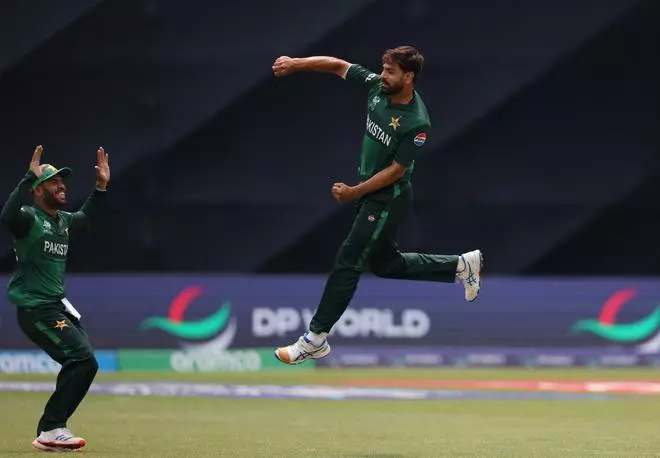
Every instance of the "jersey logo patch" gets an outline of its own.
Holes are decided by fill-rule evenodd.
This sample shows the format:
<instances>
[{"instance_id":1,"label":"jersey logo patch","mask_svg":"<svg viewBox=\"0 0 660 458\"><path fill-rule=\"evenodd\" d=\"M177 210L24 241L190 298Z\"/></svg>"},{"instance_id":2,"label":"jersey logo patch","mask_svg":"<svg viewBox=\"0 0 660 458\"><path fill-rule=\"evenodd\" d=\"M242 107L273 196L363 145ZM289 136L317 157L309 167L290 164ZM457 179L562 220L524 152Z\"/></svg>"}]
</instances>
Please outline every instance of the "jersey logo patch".
<instances>
[{"instance_id":1,"label":"jersey logo patch","mask_svg":"<svg viewBox=\"0 0 660 458\"><path fill-rule=\"evenodd\" d=\"M420 133L415 136L413 141L415 145L415 146L420 147L424 144L427 138L427 135L424 133Z\"/></svg>"},{"instance_id":2,"label":"jersey logo patch","mask_svg":"<svg viewBox=\"0 0 660 458\"><path fill-rule=\"evenodd\" d=\"M369 222L374 222L376 219L377 218L373 215L369 215L368 218L367 218Z\"/></svg>"},{"instance_id":3,"label":"jersey logo patch","mask_svg":"<svg viewBox=\"0 0 660 458\"><path fill-rule=\"evenodd\" d=\"M390 126L395 130L400 126L400 120L402 116L400 116L397 118L391 117L391 121L389 125Z\"/></svg>"},{"instance_id":4,"label":"jersey logo patch","mask_svg":"<svg viewBox=\"0 0 660 458\"><path fill-rule=\"evenodd\" d=\"M67 327L68 327L68 325L65 320L56 320L56 324L55 324L54 328L61 330L60 331Z\"/></svg>"},{"instance_id":5,"label":"jersey logo patch","mask_svg":"<svg viewBox=\"0 0 660 458\"><path fill-rule=\"evenodd\" d=\"M376 96L373 97L369 104L369 109L370 111L374 111L376 107L379 103L381 99L380 98L380 97L376 95Z\"/></svg>"}]
</instances>

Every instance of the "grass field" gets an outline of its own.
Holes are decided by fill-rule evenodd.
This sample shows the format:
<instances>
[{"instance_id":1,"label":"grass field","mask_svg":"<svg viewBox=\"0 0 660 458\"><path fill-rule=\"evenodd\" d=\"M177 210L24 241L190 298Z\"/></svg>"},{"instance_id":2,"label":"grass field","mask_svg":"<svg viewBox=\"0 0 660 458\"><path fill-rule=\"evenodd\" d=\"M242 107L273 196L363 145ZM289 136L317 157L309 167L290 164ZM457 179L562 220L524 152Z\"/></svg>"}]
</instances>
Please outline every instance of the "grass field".
<instances>
[{"instance_id":1,"label":"grass field","mask_svg":"<svg viewBox=\"0 0 660 458\"><path fill-rule=\"evenodd\" d=\"M189 398L177 397L141 397L89 395L68 425L89 441L83 455L98 457L203 457L212 456L267 457L584 457L590 456L625 457L660 456L660 396L643 395L577 399L533 399L358 400ZM405 380L660 380L660 374L653 370L512 370L462 369L426 370L403 369L377 370L331 370L228 374L180 374L130 373L98 374L97 383L163 380L229 384L336 385L350 384L358 380L388 381ZM0 393L1 418L0 457L34 456L39 453L30 448L36 422L47 397L48 393L11 393ZM0 381L53 381L53 376L0 375Z\"/></svg>"}]
</instances>

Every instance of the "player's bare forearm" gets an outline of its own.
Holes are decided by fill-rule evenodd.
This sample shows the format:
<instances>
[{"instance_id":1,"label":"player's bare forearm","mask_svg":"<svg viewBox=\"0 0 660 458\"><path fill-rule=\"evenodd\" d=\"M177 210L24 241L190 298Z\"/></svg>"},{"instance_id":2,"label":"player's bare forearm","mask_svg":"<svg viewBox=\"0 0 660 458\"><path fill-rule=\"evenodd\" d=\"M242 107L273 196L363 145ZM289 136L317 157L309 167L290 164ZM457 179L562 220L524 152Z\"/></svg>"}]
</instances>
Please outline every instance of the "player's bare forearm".
<instances>
[{"instance_id":1,"label":"player's bare forearm","mask_svg":"<svg viewBox=\"0 0 660 458\"><path fill-rule=\"evenodd\" d=\"M333 73L340 76L344 75L350 66L350 63L344 60L338 58L327 56L311 56L313 57L298 58L294 58L294 64L297 71L311 71L329 73Z\"/></svg>"},{"instance_id":2,"label":"player's bare forearm","mask_svg":"<svg viewBox=\"0 0 660 458\"><path fill-rule=\"evenodd\" d=\"M382 170L367 180L353 187L355 195L355 198L359 198L365 195L376 191L390 185L405 175L406 167L394 162L390 166Z\"/></svg>"},{"instance_id":3,"label":"player's bare forearm","mask_svg":"<svg viewBox=\"0 0 660 458\"><path fill-rule=\"evenodd\" d=\"M275 76L280 77L286 76L296 72L307 71L315 72L332 73L342 77L346 74L351 64L344 60L338 58L327 56L316 56L297 58L292 58L288 56L280 56L275 61L272 67Z\"/></svg>"}]
</instances>

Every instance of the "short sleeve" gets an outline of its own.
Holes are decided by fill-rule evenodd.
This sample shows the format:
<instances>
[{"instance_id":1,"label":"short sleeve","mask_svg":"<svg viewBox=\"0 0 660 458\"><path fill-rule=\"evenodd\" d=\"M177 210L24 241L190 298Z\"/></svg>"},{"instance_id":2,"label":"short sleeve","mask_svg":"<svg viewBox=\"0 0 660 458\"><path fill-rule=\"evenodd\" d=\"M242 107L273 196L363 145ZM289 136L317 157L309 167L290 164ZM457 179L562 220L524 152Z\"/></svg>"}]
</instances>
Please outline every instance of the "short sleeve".
<instances>
[{"instance_id":1,"label":"short sleeve","mask_svg":"<svg viewBox=\"0 0 660 458\"><path fill-rule=\"evenodd\" d=\"M344 78L349 82L358 86L361 86L367 89L371 89L381 82L380 75L373 72L357 64L352 64L349 68Z\"/></svg>"},{"instance_id":2,"label":"short sleeve","mask_svg":"<svg viewBox=\"0 0 660 458\"><path fill-rule=\"evenodd\" d=\"M396 151L394 159L397 163L407 167L415 160L422 151L427 142L430 128L428 126L422 126L413 129L404 136Z\"/></svg>"}]
</instances>

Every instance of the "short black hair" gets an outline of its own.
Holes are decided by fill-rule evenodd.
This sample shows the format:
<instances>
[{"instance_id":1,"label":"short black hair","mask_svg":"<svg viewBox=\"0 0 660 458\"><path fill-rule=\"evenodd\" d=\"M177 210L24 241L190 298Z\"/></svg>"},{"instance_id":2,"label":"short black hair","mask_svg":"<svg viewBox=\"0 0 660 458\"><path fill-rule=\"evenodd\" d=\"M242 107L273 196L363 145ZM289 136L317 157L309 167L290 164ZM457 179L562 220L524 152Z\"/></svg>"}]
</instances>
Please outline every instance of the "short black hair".
<instances>
[{"instance_id":1,"label":"short black hair","mask_svg":"<svg viewBox=\"0 0 660 458\"><path fill-rule=\"evenodd\" d=\"M417 49L411 46L400 46L393 49L387 49L382 56L383 63L389 63L396 62L401 67L404 72L413 72L414 74L413 81L416 81L423 68L424 62L424 57Z\"/></svg>"}]
</instances>

